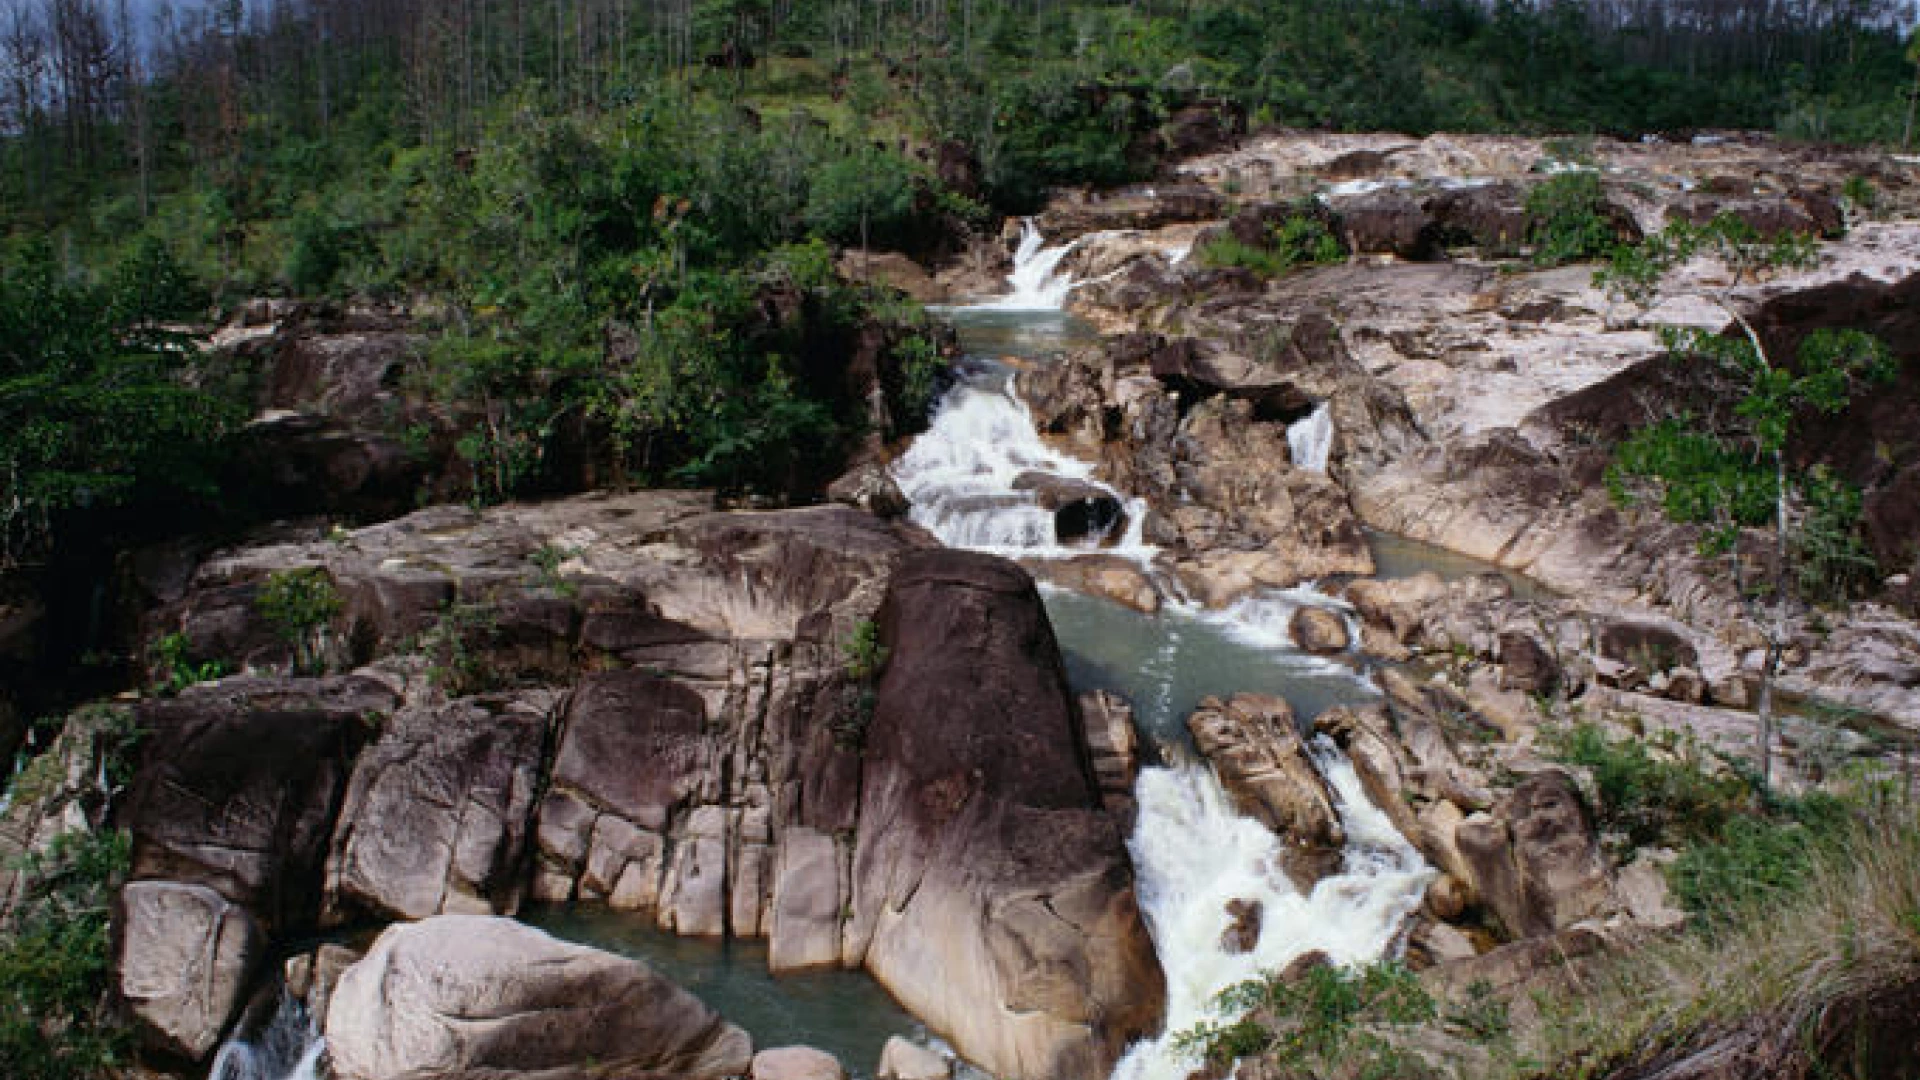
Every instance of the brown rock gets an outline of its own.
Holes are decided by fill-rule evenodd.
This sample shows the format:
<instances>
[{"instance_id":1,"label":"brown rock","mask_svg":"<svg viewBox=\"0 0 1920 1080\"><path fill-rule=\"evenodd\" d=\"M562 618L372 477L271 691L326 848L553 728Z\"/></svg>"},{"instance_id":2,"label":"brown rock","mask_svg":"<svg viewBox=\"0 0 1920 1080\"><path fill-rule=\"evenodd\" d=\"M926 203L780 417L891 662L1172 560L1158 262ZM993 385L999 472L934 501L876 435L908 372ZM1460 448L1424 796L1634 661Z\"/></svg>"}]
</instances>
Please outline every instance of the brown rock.
<instances>
[{"instance_id":1,"label":"brown rock","mask_svg":"<svg viewBox=\"0 0 1920 1080\"><path fill-rule=\"evenodd\" d=\"M395 697L383 684L362 677L282 680L246 677L193 686L175 698L143 703L139 720L149 731L126 820L133 834L133 877L207 885L226 899L250 909L270 934L284 934L312 927L322 893L321 873L340 798L353 762L371 727L394 709Z\"/></svg>"},{"instance_id":2,"label":"brown rock","mask_svg":"<svg viewBox=\"0 0 1920 1080\"><path fill-rule=\"evenodd\" d=\"M1229 924L1222 934L1219 948L1230 954L1244 954L1252 951L1258 945L1263 922L1263 905L1257 900L1232 899L1227 902L1226 908Z\"/></svg>"},{"instance_id":3,"label":"brown rock","mask_svg":"<svg viewBox=\"0 0 1920 1080\"><path fill-rule=\"evenodd\" d=\"M1559 665L1550 652L1533 636L1520 631L1508 630L1499 635L1499 660L1502 666L1501 688L1530 694L1541 693L1552 693L1558 686L1560 679Z\"/></svg>"},{"instance_id":4,"label":"brown rock","mask_svg":"<svg viewBox=\"0 0 1920 1080\"><path fill-rule=\"evenodd\" d=\"M1491 813L1474 814L1458 826L1455 840L1471 869L1474 891L1515 939L1561 930L1604 909L1611 898L1605 863L1575 787L1564 772L1548 770L1531 775L1496 804Z\"/></svg>"},{"instance_id":5,"label":"brown rock","mask_svg":"<svg viewBox=\"0 0 1920 1080\"><path fill-rule=\"evenodd\" d=\"M928 550L904 556L877 617L889 658L867 736L859 831L853 866L853 913L842 961L864 964L906 1007L951 1041L964 1057L1001 1076L1104 1078L1129 1042L1160 1024L1162 977L1137 906L1120 831L1102 808L1050 625L1030 578L1011 562L964 551Z\"/></svg>"},{"instance_id":6,"label":"brown rock","mask_svg":"<svg viewBox=\"0 0 1920 1080\"><path fill-rule=\"evenodd\" d=\"M1297 647L1314 654L1327 655L1345 652L1352 645L1346 621L1338 612L1327 608L1303 604L1295 612L1289 624L1290 634Z\"/></svg>"},{"instance_id":7,"label":"brown rock","mask_svg":"<svg viewBox=\"0 0 1920 1080\"><path fill-rule=\"evenodd\" d=\"M549 717L537 703L507 699L466 699L439 709L403 710L357 762L334 834L328 866L324 922L339 923L354 909L390 918L419 919L451 909L510 915L517 908L535 791L539 784Z\"/></svg>"},{"instance_id":8,"label":"brown rock","mask_svg":"<svg viewBox=\"0 0 1920 1080\"><path fill-rule=\"evenodd\" d=\"M117 988L138 1021L144 1039L156 1048L198 1062L210 1055L237 1009L267 942L251 915L204 885L137 880L123 888L118 904L118 948L115 966Z\"/></svg>"},{"instance_id":9,"label":"brown rock","mask_svg":"<svg viewBox=\"0 0 1920 1080\"><path fill-rule=\"evenodd\" d=\"M1222 784L1240 812L1262 822L1285 842L1288 873L1303 891L1336 868L1346 839L1328 788L1307 754L1288 704L1269 695L1238 694L1224 702L1212 697L1204 699L1187 721L1199 752L1213 764Z\"/></svg>"},{"instance_id":10,"label":"brown rock","mask_svg":"<svg viewBox=\"0 0 1920 1080\"><path fill-rule=\"evenodd\" d=\"M751 1080L846 1080L846 1071L837 1059L823 1051L808 1046L789 1046L762 1050L753 1056L749 1075Z\"/></svg>"}]
</instances>

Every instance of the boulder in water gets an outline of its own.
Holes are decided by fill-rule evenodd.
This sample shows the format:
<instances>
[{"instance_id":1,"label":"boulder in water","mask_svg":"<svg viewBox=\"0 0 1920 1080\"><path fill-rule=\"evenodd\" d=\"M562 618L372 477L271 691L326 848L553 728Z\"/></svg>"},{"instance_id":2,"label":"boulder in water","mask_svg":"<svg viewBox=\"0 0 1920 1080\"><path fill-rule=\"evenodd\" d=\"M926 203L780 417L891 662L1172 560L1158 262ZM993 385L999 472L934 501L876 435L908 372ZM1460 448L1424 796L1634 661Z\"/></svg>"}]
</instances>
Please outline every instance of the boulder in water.
<instances>
[{"instance_id":1,"label":"boulder in water","mask_svg":"<svg viewBox=\"0 0 1920 1080\"><path fill-rule=\"evenodd\" d=\"M749 1080L846 1080L847 1073L839 1061L830 1054L808 1046L789 1046L762 1050L753 1056Z\"/></svg>"},{"instance_id":2,"label":"boulder in water","mask_svg":"<svg viewBox=\"0 0 1920 1080\"><path fill-rule=\"evenodd\" d=\"M1051 627L1031 578L1012 562L974 553L929 549L904 556L876 619L889 657L866 738L859 832L853 867L853 919L847 930L844 963L863 963L883 986L967 1058L998 1076L1091 1080L1108 1075L1128 1043L1160 1025L1164 980L1134 894L1132 872L1118 825L1102 805Z\"/></svg>"},{"instance_id":3,"label":"boulder in water","mask_svg":"<svg viewBox=\"0 0 1920 1080\"><path fill-rule=\"evenodd\" d=\"M1303 892L1336 868L1346 839L1329 788L1308 756L1290 707L1284 700L1268 695L1238 694L1224 701L1209 696L1186 722L1201 754L1211 762L1240 813L1259 821L1282 839L1287 855L1286 870Z\"/></svg>"},{"instance_id":4,"label":"boulder in water","mask_svg":"<svg viewBox=\"0 0 1920 1080\"><path fill-rule=\"evenodd\" d=\"M662 1074L693 1078L741 1076L751 1062L751 1039L688 993L636 961L565 942L511 920L471 915L441 915L416 923L388 927L364 958L345 973L334 993L324 1032L338 1080L385 1080L398 1076L485 1076L498 1080L568 1076Z\"/></svg>"},{"instance_id":5,"label":"boulder in water","mask_svg":"<svg viewBox=\"0 0 1920 1080\"><path fill-rule=\"evenodd\" d=\"M1264 908L1259 900L1234 899L1227 902L1225 909L1229 922L1221 937L1220 947L1223 952L1237 955L1251 952L1258 945L1263 924Z\"/></svg>"},{"instance_id":6,"label":"boulder in water","mask_svg":"<svg viewBox=\"0 0 1920 1080\"><path fill-rule=\"evenodd\" d=\"M879 1080L949 1080L953 1073L952 1063L938 1053L898 1036L892 1036L885 1042L876 1074Z\"/></svg>"},{"instance_id":7,"label":"boulder in water","mask_svg":"<svg viewBox=\"0 0 1920 1080\"><path fill-rule=\"evenodd\" d=\"M1303 605L1295 611L1289 623L1290 635L1298 648L1319 655L1337 654L1346 651L1352 644L1346 621L1339 613L1328 608L1312 605Z\"/></svg>"}]
</instances>

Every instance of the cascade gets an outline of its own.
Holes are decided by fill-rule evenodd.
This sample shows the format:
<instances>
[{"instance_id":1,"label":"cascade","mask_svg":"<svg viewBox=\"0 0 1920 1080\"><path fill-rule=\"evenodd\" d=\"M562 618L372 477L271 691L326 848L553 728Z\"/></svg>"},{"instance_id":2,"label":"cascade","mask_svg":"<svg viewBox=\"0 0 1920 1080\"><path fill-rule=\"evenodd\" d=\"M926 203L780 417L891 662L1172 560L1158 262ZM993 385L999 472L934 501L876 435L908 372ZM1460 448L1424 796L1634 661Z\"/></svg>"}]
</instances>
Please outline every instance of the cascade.
<instances>
[{"instance_id":1,"label":"cascade","mask_svg":"<svg viewBox=\"0 0 1920 1080\"><path fill-rule=\"evenodd\" d=\"M911 503L910 517L949 546L1019 557L1065 557L1087 553L1095 547L1064 544L1056 539L1055 516L1032 492L1014 487L1022 476L1036 474L1085 484L1120 502L1127 515L1126 532L1116 541L1098 549L1140 560L1150 560L1154 550L1142 537L1146 508L1142 500L1127 499L1092 478L1093 466L1056 451L1039 438L1027 407L1015 397L1006 375L984 370L961 382L939 405L928 429L893 466L893 476Z\"/></svg>"},{"instance_id":2,"label":"cascade","mask_svg":"<svg viewBox=\"0 0 1920 1080\"><path fill-rule=\"evenodd\" d=\"M319 1080L321 1059L325 1045L304 1004L284 990L274 1014L264 1026L245 1036L237 1033L221 1046L208 1073L208 1080Z\"/></svg>"},{"instance_id":3,"label":"cascade","mask_svg":"<svg viewBox=\"0 0 1920 1080\"><path fill-rule=\"evenodd\" d=\"M1321 950L1336 964L1363 964L1377 959L1393 945L1403 919L1419 905L1432 872L1381 811L1367 799L1350 762L1323 736L1313 743L1312 756L1328 782L1349 841L1340 871L1318 882L1310 893L1301 894L1281 868L1282 840L1251 819L1238 816L1210 768L1188 764L1144 769L1135 788L1140 816L1129 845L1137 870L1141 905L1168 980L1166 1033L1133 1047L1114 1072L1115 1080L1182 1080L1200 1064L1175 1054L1172 1035L1203 1021L1229 1023L1238 1017L1221 1013L1214 999L1219 990L1283 967L1306 951ZM1231 900L1258 901L1263 915L1259 938L1251 951L1237 954L1223 950L1221 939L1230 921L1225 907Z\"/></svg>"},{"instance_id":4,"label":"cascade","mask_svg":"<svg viewBox=\"0 0 1920 1080\"><path fill-rule=\"evenodd\" d=\"M1329 402L1322 402L1306 417L1288 426L1287 435L1292 460L1296 467L1321 472L1326 471L1332 447L1334 428Z\"/></svg>"},{"instance_id":5,"label":"cascade","mask_svg":"<svg viewBox=\"0 0 1920 1080\"><path fill-rule=\"evenodd\" d=\"M1138 820L1129 845L1138 877L1138 896L1169 984L1165 1032L1132 1048L1116 1070L1115 1080L1184 1080L1196 1065L1173 1052L1173 1034L1204 1020L1232 1020L1215 1014L1218 991L1318 949L1340 964L1372 962L1393 947L1405 918L1419 904L1432 873L1415 850L1367 798L1349 761L1325 738L1315 741L1310 754L1332 792L1349 841L1340 870L1303 895L1282 870L1282 840L1256 821L1237 814L1210 767L1192 762L1174 683L1185 682L1183 637L1220 636L1271 661L1274 672L1222 671L1207 692L1230 693L1278 677L1324 703L1331 682L1335 701L1363 699L1375 692L1353 673L1294 649L1289 622L1302 604L1338 610L1358 640L1352 609L1310 586L1261 592L1220 611L1205 611L1176 597L1157 619L1158 640L1131 643L1129 657L1114 659L1133 689L1144 735L1170 765L1144 768L1135 786ZM1005 365L975 359L938 407L929 427L892 466L892 474L911 504L910 517L948 545L1018 557L1068 557L1090 549L1059 543L1052 515L1031 492L1031 473L1094 488L1124 504L1128 533L1111 551L1150 567L1155 551L1141 536L1146 506L1093 479L1093 465L1060 453L1042 441ZM1031 222L1025 225L1008 298L951 312L964 327L971 319L997 326L1006 312L1057 313L1073 282L1055 271L1072 244L1048 249ZM1324 403L1287 431L1295 465L1324 471L1334 434L1330 408ZM1258 900L1264 913L1259 940L1250 952L1235 955L1221 947L1229 900ZM1099 639L1077 642L1062 632L1062 646L1093 652L1121 631L1112 618L1082 620L1080 633Z\"/></svg>"},{"instance_id":6,"label":"cascade","mask_svg":"<svg viewBox=\"0 0 1920 1080\"><path fill-rule=\"evenodd\" d=\"M1022 236L1013 258L1013 269L1007 279L1011 289L1007 295L978 305L983 309L1002 311L1060 311L1074 283L1070 275L1056 272L1061 262L1076 246L1076 241L1048 248L1040 231L1030 218L1022 221Z\"/></svg>"}]
</instances>

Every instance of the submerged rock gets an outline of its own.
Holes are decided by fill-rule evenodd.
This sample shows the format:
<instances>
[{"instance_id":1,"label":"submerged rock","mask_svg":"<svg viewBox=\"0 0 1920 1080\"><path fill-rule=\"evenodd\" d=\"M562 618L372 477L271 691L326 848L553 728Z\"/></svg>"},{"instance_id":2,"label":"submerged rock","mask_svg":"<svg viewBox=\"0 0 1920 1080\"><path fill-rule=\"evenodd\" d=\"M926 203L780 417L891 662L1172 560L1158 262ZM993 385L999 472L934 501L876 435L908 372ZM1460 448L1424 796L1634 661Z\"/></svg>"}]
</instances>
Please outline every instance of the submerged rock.
<instances>
[{"instance_id":1,"label":"submerged rock","mask_svg":"<svg viewBox=\"0 0 1920 1080\"><path fill-rule=\"evenodd\" d=\"M341 1080L387 1080L399 1076L480 1077L502 1080L655 1073L696 1078L742 1076L752 1060L750 1038L690 995L636 961L565 942L504 918L443 914L421 922L390 927L341 978L333 994L324 1030L335 1075Z\"/></svg>"}]
</instances>

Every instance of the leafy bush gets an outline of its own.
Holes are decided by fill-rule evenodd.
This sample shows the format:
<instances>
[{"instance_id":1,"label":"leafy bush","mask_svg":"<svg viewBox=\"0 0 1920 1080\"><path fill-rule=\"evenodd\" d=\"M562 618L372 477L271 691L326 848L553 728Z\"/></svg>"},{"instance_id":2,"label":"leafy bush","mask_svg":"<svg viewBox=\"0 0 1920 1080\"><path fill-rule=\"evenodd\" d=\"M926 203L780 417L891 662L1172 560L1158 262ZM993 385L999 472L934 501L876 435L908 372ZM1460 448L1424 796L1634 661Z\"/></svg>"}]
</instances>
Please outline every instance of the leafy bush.
<instances>
[{"instance_id":1,"label":"leafy bush","mask_svg":"<svg viewBox=\"0 0 1920 1080\"><path fill-rule=\"evenodd\" d=\"M1175 1053L1202 1058L1215 1067L1225 1067L1237 1059L1259 1055L1283 1071L1297 1069L1317 1075L1334 1066L1357 1067L1362 1075L1391 1076L1413 1064L1378 1032L1378 1028L1407 1027L1436 1019L1436 1004L1412 971L1391 961L1363 967L1311 966L1295 980L1271 974L1230 987L1215 996L1218 1009L1241 1018L1228 1023L1205 1022L1173 1035Z\"/></svg>"},{"instance_id":2,"label":"leafy bush","mask_svg":"<svg viewBox=\"0 0 1920 1080\"><path fill-rule=\"evenodd\" d=\"M1863 594L1879 579L1880 569L1861 533L1863 501L1859 489L1833 474L1826 466L1814 466L1801 484L1804 510L1798 530L1793 534L1795 562L1801 594L1811 599L1840 603Z\"/></svg>"},{"instance_id":3,"label":"leafy bush","mask_svg":"<svg viewBox=\"0 0 1920 1080\"><path fill-rule=\"evenodd\" d=\"M1204 265L1215 267L1243 267L1264 278L1276 277L1297 266L1340 261L1345 253L1339 241L1319 218L1309 213L1295 213L1266 228L1264 246L1249 245L1224 232L1201 247L1198 256Z\"/></svg>"},{"instance_id":4,"label":"leafy bush","mask_svg":"<svg viewBox=\"0 0 1920 1080\"><path fill-rule=\"evenodd\" d=\"M153 657L160 672L155 691L163 697L176 696L181 690L196 684L221 678L227 672L225 663L217 659L196 662L191 658L192 644L186 633L176 632L160 637L153 645Z\"/></svg>"},{"instance_id":5,"label":"leafy bush","mask_svg":"<svg viewBox=\"0 0 1920 1080\"><path fill-rule=\"evenodd\" d=\"M1697 919L1708 934L1721 934L1762 907L1777 903L1807 884L1821 855L1830 851L1847 833L1852 819L1844 804L1833 797L1818 794L1779 803L1770 816L1737 815L1686 847L1666 873L1677 900Z\"/></svg>"},{"instance_id":6,"label":"leafy bush","mask_svg":"<svg viewBox=\"0 0 1920 1080\"><path fill-rule=\"evenodd\" d=\"M10 1075L45 1080L94 1080L117 1074L130 1056L131 1040L107 1006L110 965L110 907L114 890L127 873L131 840L123 831L68 833L57 838L46 853L29 856L24 869L31 886L16 909L14 924L0 936L0 1061L6 1062Z\"/></svg>"},{"instance_id":7,"label":"leafy bush","mask_svg":"<svg viewBox=\"0 0 1920 1080\"><path fill-rule=\"evenodd\" d=\"M327 572L320 566L277 571L268 575L255 597L256 610L294 650L294 669L296 673L318 673L324 665L325 632L331 620L342 608L342 602Z\"/></svg>"},{"instance_id":8,"label":"leafy bush","mask_svg":"<svg viewBox=\"0 0 1920 1080\"><path fill-rule=\"evenodd\" d=\"M1736 775L1708 773L1703 762L1691 756L1672 761L1653 756L1642 742L1632 739L1612 740L1596 725L1582 724L1553 735L1550 745L1557 760L1591 770L1598 803L1593 808L1598 826L1604 831L1621 833L1631 847L1712 837L1749 800L1749 785Z\"/></svg>"},{"instance_id":9,"label":"leafy bush","mask_svg":"<svg viewBox=\"0 0 1920 1080\"><path fill-rule=\"evenodd\" d=\"M0 265L0 566L37 558L57 541L60 521L72 514L165 502L212 491L212 450L242 411L218 386L191 386L198 356L189 339L155 325L193 301L164 248L141 242L114 276L117 286L97 288L62 271L47 244L6 245Z\"/></svg>"},{"instance_id":10,"label":"leafy bush","mask_svg":"<svg viewBox=\"0 0 1920 1080\"><path fill-rule=\"evenodd\" d=\"M1553 266L1594 258L1607 253L1615 246L1616 238L1613 226L1606 216L1606 207L1598 174L1587 170L1577 170L1559 174L1539 184L1529 192L1525 204L1532 221L1533 261L1539 266Z\"/></svg>"}]
</instances>

